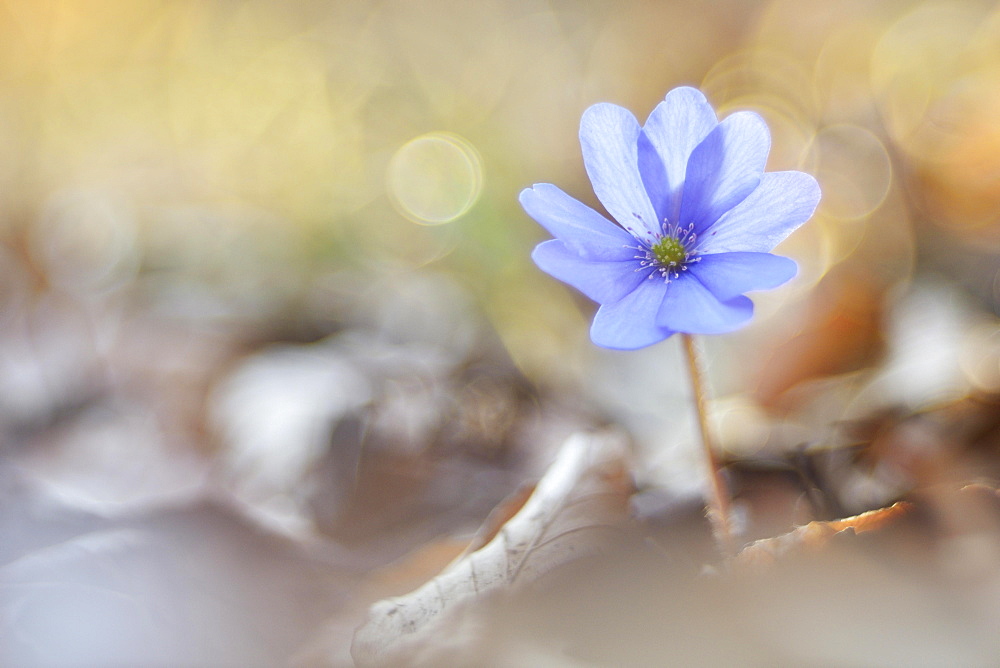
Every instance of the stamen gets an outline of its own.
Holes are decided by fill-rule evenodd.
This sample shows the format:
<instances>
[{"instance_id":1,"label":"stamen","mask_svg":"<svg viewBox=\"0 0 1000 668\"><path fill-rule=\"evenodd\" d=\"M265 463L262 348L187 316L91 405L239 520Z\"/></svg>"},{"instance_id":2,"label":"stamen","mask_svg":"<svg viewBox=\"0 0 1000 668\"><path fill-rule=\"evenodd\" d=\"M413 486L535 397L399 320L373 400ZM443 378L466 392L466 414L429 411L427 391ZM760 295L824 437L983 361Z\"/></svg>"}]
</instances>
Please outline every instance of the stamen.
<instances>
[{"instance_id":1,"label":"stamen","mask_svg":"<svg viewBox=\"0 0 1000 668\"><path fill-rule=\"evenodd\" d=\"M633 258L640 261L639 266L635 271L644 271L652 269L647 278L651 278L657 274L667 283L679 277L681 273L688 270L688 265L701 260L700 253L697 247L697 236L694 224L690 223L685 227L671 223L665 217L660 226L662 233L650 238L647 232L642 239L633 234L642 245L634 248L640 253Z\"/></svg>"}]
</instances>

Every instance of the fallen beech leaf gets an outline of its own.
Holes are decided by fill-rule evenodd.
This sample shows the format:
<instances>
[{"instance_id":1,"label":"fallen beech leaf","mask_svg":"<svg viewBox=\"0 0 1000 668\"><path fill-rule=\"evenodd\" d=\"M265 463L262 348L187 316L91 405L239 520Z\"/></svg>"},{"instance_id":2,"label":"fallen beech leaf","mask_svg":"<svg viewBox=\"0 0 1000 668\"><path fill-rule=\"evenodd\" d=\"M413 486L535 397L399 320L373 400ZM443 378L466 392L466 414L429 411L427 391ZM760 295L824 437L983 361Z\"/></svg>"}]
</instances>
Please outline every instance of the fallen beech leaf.
<instances>
[{"instance_id":1,"label":"fallen beech leaf","mask_svg":"<svg viewBox=\"0 0 1000 668\"><path fill-rule=\"evenodd\" d=\"M856 534L879 530L893 523L913 509L912 503L898 502L891 506L866 512L855 516L831 521L814 521L785 534L770 538L758 540L744 548L736 557L735 566L740 569L751 570L759 570L769 567L784 555L804 549L821 549L832 536L847 530L853 530Z\"/></svg>"},{"instance_id":2,"label":"fallen beech leaf","mask_svg":"<svg viewBox=\"0 0 1000 668\"><path fill-rule=\"evenodd\" d=\"M483 547L462 556L429 582L407 595L378 602L370 609L367 622L355 633L351 654L359 666L392 664L413 659L413 653L435 643L456 641L454 635L441 631L460 620L458 613L474 601L488 594L518 587L565 563L598 550L607 539L607 530L622 526L628 515L628 501L633 489L626 463L626 451L622 438L606 435L576 435L567 441L523 507L507 521Z\"/></svg>"}]
</instances>

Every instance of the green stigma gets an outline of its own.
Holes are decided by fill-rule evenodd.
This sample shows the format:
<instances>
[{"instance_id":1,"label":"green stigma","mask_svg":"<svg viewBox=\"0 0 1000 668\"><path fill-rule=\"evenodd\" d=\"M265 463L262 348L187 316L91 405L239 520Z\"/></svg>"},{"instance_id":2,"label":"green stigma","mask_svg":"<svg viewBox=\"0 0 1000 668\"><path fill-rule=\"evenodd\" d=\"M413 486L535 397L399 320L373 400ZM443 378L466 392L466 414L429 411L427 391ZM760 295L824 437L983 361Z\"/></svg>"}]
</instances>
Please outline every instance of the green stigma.
<instances>
[{"instance_id":1,"label":"green stigma","mask_svg":"<svg viewBox=\"0 0 1000 668\"><path fill-rule=\"evenodd\" d=\"M684 246L677 238L665 236L649 249L657 263L662 267L666 268L671 267L678 267L684 264L688 258L687 252Z\"/></svg>"}]
</instances>

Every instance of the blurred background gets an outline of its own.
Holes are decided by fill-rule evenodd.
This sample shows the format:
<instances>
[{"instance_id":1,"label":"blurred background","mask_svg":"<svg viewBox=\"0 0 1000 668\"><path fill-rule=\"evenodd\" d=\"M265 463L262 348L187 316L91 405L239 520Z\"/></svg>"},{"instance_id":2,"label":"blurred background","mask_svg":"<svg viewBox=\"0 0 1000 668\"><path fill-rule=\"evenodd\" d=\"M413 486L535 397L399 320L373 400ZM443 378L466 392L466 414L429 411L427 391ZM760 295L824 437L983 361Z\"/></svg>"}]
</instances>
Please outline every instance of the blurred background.
<instances>
[{"instance_id":1,"label":"blurred background","mask_svg":"<svg viewBox=\"0 0 1000 668\"><path fill-rule=\"evenodd\" d=\"M0 496L0 616L11 664L139 663L151 653L172 662L272 665L300 652L328 619L343 615L330 644L346 648L371 573L439 535L470 533L495 504L525 480L538 476L561 440L575 430L615 425L633 437L646 513L699 493L702 483L676 341L632 354L598 350L587 339L592 303L535 268L528 254L546 235L516 204L521 188L548 181L595 207L576 140L580 114L592 103L608 100L632 109L641 121L675 85L698 85L721 113L755 109L774 135L768 170L799 169L817 176L824 198L814 218L778 249L799 262L800 277L780 290L754 297L758 315L746 331L706 342L714 387L713 418L735 471L740 461L784 462L822 450L829 461L885 426L880 420L950 407L949 419L976 419L979 431L949 431L956 448L995 443L1000 355L1000 5L976 1L566 2L143 0L1 0L0 5ZM926 439L917 454L898 443L879 467L838 469L810 514L787 509L758 518L761 535L834 510L860 513L923 482ZM993 476L997 462L985 456L957 477Z\"/></svg>"}]
</instances>

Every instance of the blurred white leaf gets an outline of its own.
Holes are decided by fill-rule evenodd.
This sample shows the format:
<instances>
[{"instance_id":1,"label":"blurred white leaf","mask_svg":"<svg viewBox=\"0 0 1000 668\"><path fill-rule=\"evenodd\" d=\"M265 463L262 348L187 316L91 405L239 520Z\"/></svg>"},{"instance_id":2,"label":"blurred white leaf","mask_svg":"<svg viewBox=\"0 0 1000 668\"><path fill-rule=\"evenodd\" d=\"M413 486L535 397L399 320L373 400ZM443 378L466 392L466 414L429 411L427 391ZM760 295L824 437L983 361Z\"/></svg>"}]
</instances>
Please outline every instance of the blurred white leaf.
<instances>
[{"instance_id":1,"label":"blurred white leaf","mask_svg":"<svg viewBox=\"0 0 1000 668\"><path fill-rule=\"evenodd\" d=\"M8 485L0 526L14 547L0 564L0 666L283 666L313 628L340 605L345 584L336 571L295 542L267 531L225 502L206 500L172 508L166 507L116 520L100 520L60 507L42 491L22 486L19 498L9 498L19 487Z\"/></svg>"},{"instance_id":2,"label":"blurred white leaf","mask_svg":"<svg viewBox=\"0 0 1000 668\"><path fill-rule=\"evenodd\" d=\"M889 355L883 367L873 381L854 401L858 414L865 414L880 406L902 405L915 408L959 397L968 391L969 380L963 375L960 360L964 335L975 323L977 312L964 294L956 288L944 282L924 282L916 285L912 291L901 298L891 312L886 326Z\"/></svg>"},{"instance_id":3,"label":"blurred white leaf","mask_svg":"<svg viewBox=\"0 0 1000 668\"><path fill-rule=\"evenodd\" d=\"M224 468L236 484L236 494L276 526L299 524L297 507L290 495L306 471L328 444L333 429L343 414L370 400L371 392L368 381L340 352L323 343L306 346L278 345L267 348L246 360L217 388L211 407L212 420L225 445Z\"/></svg>"},{"instance_id":4,"label":"blurred white leaf","mask_svg":"<svg viewBox=\"0 0 1000 668\"><path fill-rule=\"evenodd\" d=\"M599 550L607 542L609 532L621 528L628 514L628 501L633 489L628 471L625 445L620 437L607 435L576 435L569 439L522 508L502 526L484 546L461 557L428 583L407 595L378 602L370 609L367 623L355 633L352 653L358 665L384 665L412 659L414 650L432 651L436 644L463 642L445 630L462 620L460 613L476 600L496 591L516 588L563 564ZM462 624L462 629L474 634L476 625Z\"/></svg>"},{"instance_id":5,"label":"blurred white leaf","mask_svg":"<svg viewBox=\"0 0 1000 668\"><path fill-rule=\"evenodd\" d=\"M28 448L15 458L23 473L45 488L46 492L71 507L96 513L112 515L124 511L176 503L196 498L204 489L208 475L208 462L196 453L183 449L159 423L156 414L141 404L118 401L88 407L48 436L49 447Z\"/></svg>"}]
</instances>

